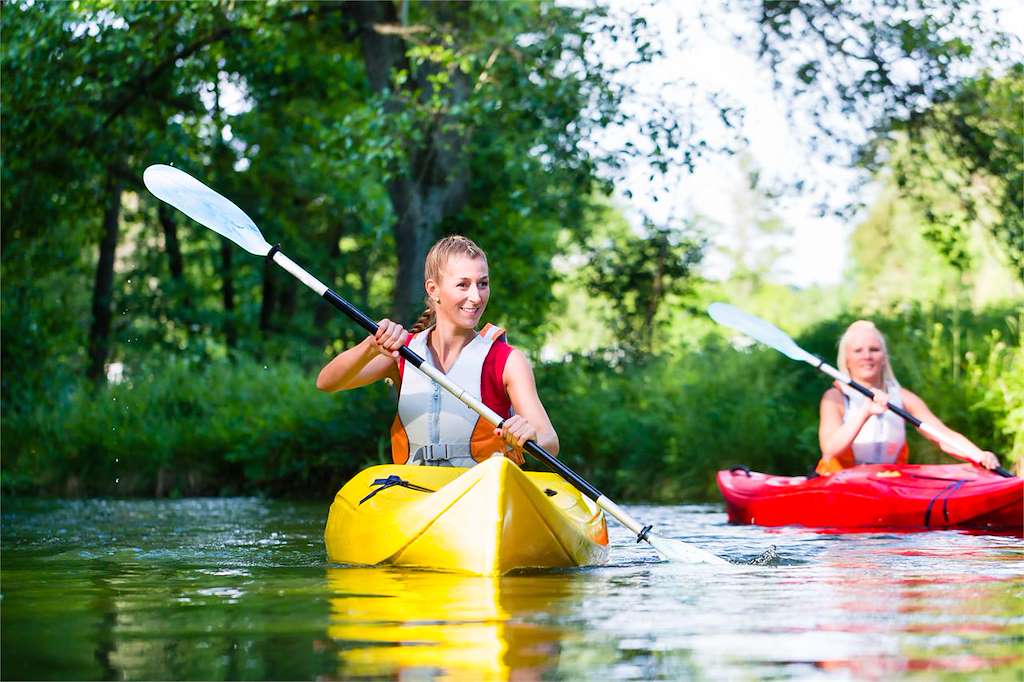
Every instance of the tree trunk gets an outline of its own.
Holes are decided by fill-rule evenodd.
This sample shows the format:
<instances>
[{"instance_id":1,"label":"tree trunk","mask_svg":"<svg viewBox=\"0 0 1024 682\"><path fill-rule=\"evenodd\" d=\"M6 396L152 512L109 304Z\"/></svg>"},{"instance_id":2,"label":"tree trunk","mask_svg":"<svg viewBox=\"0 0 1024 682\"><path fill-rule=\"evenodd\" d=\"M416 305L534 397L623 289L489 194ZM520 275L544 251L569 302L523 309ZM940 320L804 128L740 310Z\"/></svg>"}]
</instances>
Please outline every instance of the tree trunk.
<instances>
[{"instance_id":1,"label":"tree trunk","mask_svg":"<svg viewBox=\"0 0 1024 682\"><path fill-rule=\"evenodd\" d=\"M259 328L264 335L268 334L272 328L273 315L277 304L277 291L276 274L274 271L278 267L268 259L264 259L262 282L261 307Z\"/></svg>"},{"instance_id":2,"label":"tree trunk","mask_svg":"<svg viewBox=\"0 0 1024 682\"><path fill-rule=\"evenodd\" d=\"M171 208L168 204L160 202L158 208L158 216L163 230L165 247L168 258L169 269L172 279L179 283L183 281L183 259L178 238L177 227Z\"/></svg>"},{"instance_id":3,"label":"tree trunk","mask_svg":"<svg viewBox=\"0 0 1024 682\"><path fill-rule=\"evenodd\" d=\"M329 265L324 272L328 286L334 287L338 268L336 264L341 255L339 244L346 231L344 222L338 222L328 233L326 251ZM322 299L315 308L313 317L314 327L318 330L322 330L337 311L332 305ZM367 259L360 259L359 263L366 263Z\"/></svg>"},{"instance_id":4,"label":"tree trunk","mask_svg":"<svg viewBox=\"0 0 1024 682\"><path fill-rule=\"evenodd\" d=\"M427 251L441 234L443 221L463 208L467 198L469 179L469 164L465 150L468 134L453 121L443 120L431 122L421 143L406 141L407 167L399 170L387 188L397 220L393 227L398 261L392 316L399 321L414 320L423 309L423 265ZM420 68L412 72L406 54L406 42L395 34L379 32L375 26L400 23L394 2L353 2L347 7L358 28L368 79L373 90L379 93L392 88L391 74L394 69L404 69L412 75L404 87L410 92L419 91L422 99L431 97L430 68ZM461 3L437 3L431 6L437 14L439 22L458 25L465 22L468 5ZM467 100L470 90L468 76L456 69L445 94L453 106ZM393 113L399 104L390 100L384 110Z\"/></svg>"},{"instance_id":5,"label":"tree trunk","mask_svg":"<svg viewBox=\"0 0 1024 682\"><path fill-rule=\"evenodd\" d=\"M235 323L235 301L233 281L233 270L232 265L233 245L228 239L223 239L221 245L222 300L224 312L224 322L223 326L226 346L230 349L234 349L237 345L237 331Z\"/></svg>"},{"instance_id":6,"label":"tree trunk","mask_svg":"<svg viewBox=\"0 0 1024 682\"><path fill-rule=\"evenodd\" d=\"M280 286L279 301L281 316L286 323L291 320L296 312L299 287L298 281L290 277Z\"/></svg>"},{"instance_id":7,"label":"tree trunk","mask_svg":"<svg viewBox=\"0 0 1024 682\"><path fill-rule=\"evenodd\" d=\"M92 321L89 334L88 347L89 362L87 370L87 377L98 384L105 378L104 369L110 350L110 333L112 317L111 305L114 274L114 266L118 236L118 228L121 206L121 185L109 172L105 190L106 206L103 219L103 228L96 271L92 304Z\"/></svg>"},{"instance_id":8,"label":"tree trunk","mask_svg":"<svg viewBox=\"0 0 1024 682\"><path fill-rule=\"evenodd\" d=\"M663 290L663 283L666 253L669 246L667 242L658 244L657 264L652 283L652 288L645 314L644 337L643 341L646 352L653 352L654 321L660 304Z\"/></svg>"}]
</instances>

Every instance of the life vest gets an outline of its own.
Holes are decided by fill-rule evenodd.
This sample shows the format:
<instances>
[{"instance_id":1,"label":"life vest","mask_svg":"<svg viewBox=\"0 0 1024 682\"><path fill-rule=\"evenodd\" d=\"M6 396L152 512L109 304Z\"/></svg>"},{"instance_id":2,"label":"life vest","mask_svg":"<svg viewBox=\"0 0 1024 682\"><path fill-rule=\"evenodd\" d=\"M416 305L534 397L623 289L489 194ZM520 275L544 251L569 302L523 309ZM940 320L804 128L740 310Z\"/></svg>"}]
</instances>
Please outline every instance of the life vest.
<instances>
[{"instance_id":1,"label":"life vest","mask_svg":"<svg viewBox=\"0 0 1024 682\"><path fill-rule=\"evenodd\" d=\"M395 463L441 466L469 467L505 450L505 442L494 434L494 426L421 372L414 369L407 371L402 359L399 364L401 380L397 413L391 427L392 458ZM447 373L449 379L505 418L511 416L511 404L504 387L503 376L505 364L512 348L505 339L505 331L488 323L470 343L465 346ZM434 366L432 355L427 345L431 327L412 336L406 345L426 362Z\"/></svg>"},{"instance_id":2,"label":"life vest","mask_svg":"<svg viewBox=\"0 0 1024 682\"><path fill-rule=\"evenodd\" d=\"M908 460L908 449L906 439L906 430L904 420L890 410L880 415L872 415L864 424L847 450L828 461L821 460L815 470L820 474L830 474L843 469L862 464L905 464ZM848 422L853 409L863 409L869 400L860 393L847 392L843 390L844 404L843 423ZM903 406L899 386L890 386L888 391L890 403L899 407Z\"/></svg>"}]
</instances>

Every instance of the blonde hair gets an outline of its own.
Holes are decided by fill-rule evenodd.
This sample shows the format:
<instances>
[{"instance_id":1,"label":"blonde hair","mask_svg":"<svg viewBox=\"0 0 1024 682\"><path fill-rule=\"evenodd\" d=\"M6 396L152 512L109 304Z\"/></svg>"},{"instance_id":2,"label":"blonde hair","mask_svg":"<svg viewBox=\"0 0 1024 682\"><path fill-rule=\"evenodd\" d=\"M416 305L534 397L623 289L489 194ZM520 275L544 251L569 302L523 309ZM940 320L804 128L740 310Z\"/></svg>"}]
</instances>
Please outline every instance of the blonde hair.
<instances>
[{"instance_id":1,"label":"blonde hair","mask_svg":"<svg viewBox=\"0 0 1024 682\"><path fill-rule=\"evenodd\" d=\"M485 252L475 243L467 237L460 235L451 235L441 239L433 245L426 256L424 268L424 281L431 280L440 281L442 272L452 257L463 256L475 259L480 258L486 262L487 258ZM410 333L417 333L435 324L436 316L433 302L428 295L425 299L426 308L410 329Z\"/></svg>"},{"instance_id":2,"label":"blonde hair","mask_svg":"<svg viewBox=\"0 0 1024 682\"><path fill-rule=\"evenodd\" d=\"M888 392L899 388L900 384L895 377L891 365L885 337L881 332L872 322L865 320L858 320L849 325L839 341L837 356L837 367L843 374L850 376L846 358L848 348L853 332L860 329L867 329L876 334L880 342L884 357L884 363L882 372L883 388Z\"/></svg>"}]
</instances>

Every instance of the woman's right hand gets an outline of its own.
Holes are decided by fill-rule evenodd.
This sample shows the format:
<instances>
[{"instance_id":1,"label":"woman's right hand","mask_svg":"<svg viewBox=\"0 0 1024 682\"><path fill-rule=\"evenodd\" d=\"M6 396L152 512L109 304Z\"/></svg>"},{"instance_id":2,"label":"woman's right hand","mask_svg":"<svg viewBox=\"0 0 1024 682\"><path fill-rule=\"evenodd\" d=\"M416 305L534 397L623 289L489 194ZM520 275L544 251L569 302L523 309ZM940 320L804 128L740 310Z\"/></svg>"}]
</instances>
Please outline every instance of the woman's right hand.
<instances>
[{"instance_id":1,"label":"woman's right hand","mask_svg":"<svg viewBox=\"0 0 1024 682\"><path fill-rule=\"evenodd\" d=\"M873 396L872 400L865 403L861 409L865 420L871 416L883 415L888 409L889 396L886 392L879 390L872 390ZM844 384L836 380L832 385L842 393L844 390Z\"/></svg>"},{"instance_id":2,"label":"woman's right hand","mask_svg":"<svg viewBox=\"0 0 1024 682\"><path fill-rule=\"evenodd\" d=\"M378 354L389 355L397 359L400 355L399 350L405 343L408 333L401 325L386 318L379 321L377 332L372 336L367 338L372 339L372 346Z\"/></svg>"},{"instance_id":3,"label":"woman's right hand","mask_svg":"<svg viewBox=\"0 0 1024 682\"><path fill-rule=\"evenodd\" d=\"M874 416L881 415L885 413L888 409L889 395L883 391L873 390L874 395L872 400L867 405L869 413Z\"/></svg>"}]
</instances>

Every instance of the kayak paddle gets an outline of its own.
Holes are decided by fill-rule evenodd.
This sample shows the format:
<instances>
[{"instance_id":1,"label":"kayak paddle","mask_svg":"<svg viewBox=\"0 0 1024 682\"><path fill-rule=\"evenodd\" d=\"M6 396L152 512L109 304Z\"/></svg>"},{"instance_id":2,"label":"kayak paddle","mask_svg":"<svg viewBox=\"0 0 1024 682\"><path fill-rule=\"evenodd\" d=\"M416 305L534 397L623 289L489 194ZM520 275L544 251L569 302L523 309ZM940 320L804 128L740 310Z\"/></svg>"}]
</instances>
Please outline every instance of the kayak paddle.
<instances>
[{"instance_id":1,"label":"kayak paddle","mask_svg":"<svg viewBox=\"0 0 1024 682\"><path fill-rule=\"evenodd\" d=\"M197 222L227 238L254 255L267 257L328 301L371 334L377 331L379 324L307 272L281 252L279 245L271 247L252 220L233 203L181 170L165 165L152 165L144 171L144 183L151 193L161 200L178 209ZM531 439L523 448L597 503L602 509L637 536L637 541L645 541L667 559L679 562L734 566L727 561L707 551L678 540L662 537L651 532L652 526L639 523L624 510ZM498 414L454 383L403 344L399 352L405 360L498 428L504 421Z\"/></svg>"},{"instance_id":2,"label":"kayak paddle","mask_svg":"<svg viewBox=\"0 0 1024 682\"><path fill-rule=\"evenodd\" d=\"M718 323L733 328L762 343L771 347L792 359L809 364L871 399L875 398L873 392L819 358L799 347L794 340L777 327L764 320L749 314L729 304L717 302L708 306L708 315ZM923 432L931 436L955 452L948 453L958 458L980 466L978 462L964 452L934 426L918 419L901 407L888 401L887 408ZM994 471L1003 477L1013 477L1013 474L1000 465Z\"/></svg>"}]
</instances>

